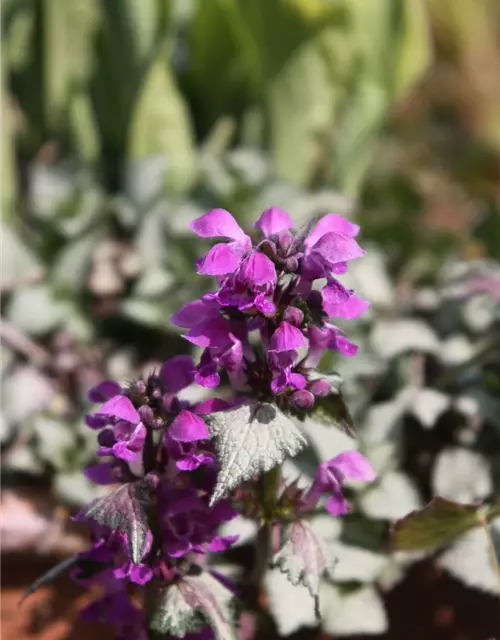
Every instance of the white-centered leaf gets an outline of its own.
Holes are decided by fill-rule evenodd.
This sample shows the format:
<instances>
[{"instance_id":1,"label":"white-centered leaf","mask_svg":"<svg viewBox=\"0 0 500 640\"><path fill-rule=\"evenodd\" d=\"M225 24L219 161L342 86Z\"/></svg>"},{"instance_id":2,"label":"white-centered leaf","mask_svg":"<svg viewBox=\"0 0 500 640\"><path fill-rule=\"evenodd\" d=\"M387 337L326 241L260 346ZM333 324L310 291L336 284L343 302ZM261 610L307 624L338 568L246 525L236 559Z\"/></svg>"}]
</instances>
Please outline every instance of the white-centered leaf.
<instances>
[{"instance_id":1,"label":"white-centered leaf","mask_svg":"<svg viewBox=\"0 0 500 640\"><path fill-rule=\"evenodd\" d=\"M373 330L371 337L372 346L376 353L386 359L391 359L409 351L413 351L429 353L438 353L440 346L439 339L433 330L423 321L416 319L403 319L399 320L385 320L378 323Z\"/></svg>"},{"instance_id":2,"label":"white-centered leaf","mask_svg":"<svg viewBox=\"0 0 500 640\"><path fill-rule=\"evenodd\" d=\"M342 582L355 581L363 583L369 583L374 582L383 571L388 562L388 556L358 547L345 544L337 540L330 543L328 547L330 554L336 557L335 573L334 576L336 582Z\"/></svg>"},{"instance_id":3,"label":"white-centered leaf","mask_svg":"<svg viewBox=\"0 0 500 640\"><path fill-rule=\"evenodd\" d=\"M493 489L489 463L487 459L478 453L461 447L451 447L440 452L434 467L432 477L432 486L435 494L445 498L463 503L471 503L480 501L488 496Z\"/></svg>"},{"instance_id":4,"label":"white-centered leaf","mask_svg":"<svg viewBox=\"0 0 500 640\"><path fill-rule=\"evenodd\" d=\"M179 588L184 599L195 611L199 611L211 626L215 634L216 640L238 640L234 624L233 595L225 586L210 573L205 571L201 571L196 575L186 575L179 583Z\"/></svg>"},{"instance_id":5,"label":"white-centered leaf","mask_svg":"<svg viewBox=\"0 0 500 640\"><path fill-rule=\"evenodd\" d=\"M151 630L163 635L167 635L175 637L182 638L189 633L196 633L205 625L203 616L186 601L180 589L178 584L172 584L163 592L157 602L151 618L150 625Z\"/></svg>"},{"instance_id":6,"label":"white-centered leaf","mask_svg":"<svg viewBox=\"0 0 500 640\"><path fill-rule=\"evenodd\" d=\"M438 418L451 404L451 400L450 396L432 388L424 388L417 392L414 399L414 403L411 408L411 412L420 422L422 426L427 429L431 429L434 425Z\"/></svg>"},{"instance_id":7,"label":"white-centered leaf","mask_svg":"<svg viewBox=\"0 0 500 640\"><path fill-rule=\"evenodd\" d=\"M295 456L308 442L297 426L276 407L267 403L265 404L249 404L233 409L211 415L208 422L209 431L214 440L219 468L219 473L210 504L214 504L228 491L257 474L267 472L284 461L287 456Z\"/></svg>"},{"instance_id":8,"label":"white-centered leaf","mask_svg":"<svg viewBox=\"0 0 500 640\"><path fill-rule=\"evenodd\" d=\"M476 588L489 593L496 594L500 593L500 587L499 578L493 565L485 531L480 527L467 532L462 536L438 558L438 564L455 578L468 586ZM489 527L494 540L500 538L500 519L496 519Z\"/></svg>"},{"instance_id":9,"label":"white-centered leaf","mask_svg":"<svg viewBox=\"0 0 500 640\"><path fill-rule=\"evenodd\" d=\"M288 578L292 585L296 586L301 583L307 588L310 594L315 600L315 609L319 610L318 594L321 577L325 571L333 571L334 561L330 558L325 544L306 521L299 520L290 524L285 531L284 544L277 554L273 557L272 564L280 569Z\"/></svg>"},{"instance_id":10,"label":"white-centered leaf","mask_svg":"<svg viewBox=\"0 0 500 640\"><path fill-rule=\"evenodd\" d=\"M401 472L395 471L389 471L381 477L379 481L367 490L360 500L362 510L369 516L376 519L386 519L391 520L403 517L410 512L423 506L418 492L413 482L408 476Z\"/></svg>"},{"instance_id":11,"label":"white-centered leaf","mask_svg":"<svg viewBox=\"0 0 500 640\"><path fill-rule=\"evenodd\" d=\"M286 636L295 632L302 627L316 627L318 623L313 602L309 595L307 588L302 585L294 586L282 572L276 569L268 571L265 577L265 586L269 600L270 611L276 623L280 636Z\"/></svg>"},{"instance_id":12,"label":"white-centered leaf","mask_svg":"<svg viewBox=\"0 0 500 640\"><path fill-rule=\"evenodd\" d=\"M320 591L322 622L322 628L326 633L338 635L367 634L381 634L386 632L388 627L387 616L382 599L373 587L363 587L351 592L343 594L331 584L324 582Z\"/></svg>"}]
</instances>

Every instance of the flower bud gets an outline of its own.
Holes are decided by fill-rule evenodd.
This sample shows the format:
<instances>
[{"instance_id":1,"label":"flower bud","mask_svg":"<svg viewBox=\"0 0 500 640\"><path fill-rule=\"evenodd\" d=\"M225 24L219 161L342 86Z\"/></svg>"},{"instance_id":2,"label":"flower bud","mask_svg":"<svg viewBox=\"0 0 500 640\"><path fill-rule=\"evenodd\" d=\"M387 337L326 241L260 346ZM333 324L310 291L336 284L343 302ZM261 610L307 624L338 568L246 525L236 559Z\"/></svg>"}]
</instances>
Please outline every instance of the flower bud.
<instances>
[{"instance_id":1,"label":"flower bud","mask_svg":"<svg viewBox=\"0 0 500 640\"><path fill-rule=\"evenodd\" d=\"M279 252L282 256L286 256L292 247L295 241L294 235L288 230L284 230L279 233L278 238L278 248Z\"/></svg>"},{"instance_id":2,"label":"flower bud","mask_svg":"<svg viewBox=\"0 0 500 640\"><path fill-rule=\"evenodd\" d=\"M304 319L304 315L302 311L295 307L288 307L285 311L283 315L283 320L296 327L300 327Z\"/></svg>"},{"instance_id":3,"label":"flower bud","mask_svg":"<svg viewBox=\"0 0 500 640\"><path fill-rule=\"evenodd\" d=\"M331 387L327 380L323 379L318 379L310 384L309 389L314 396L321 398L328 396L331 392Z\"/></svg>"},{"instance_id":4,"label":"flower bud","mask_svg":"<svg viewBox=\"0 0 500 640\"><path fill-rule=\"evenodd\" d=\"M275 259L277 256L277 249L275 243L268 239L264 239L258 246L258 249L268 257L271 259Z\"/></svg>"},{"instance_id":5,"label":"flower bud","mask_svg":"<svg viewBox=\"0 0 500 640\"><path fill-rule=\"evenodd\" d=\"M150 406L146 405L142 405L139 409L139 414L143 423L147 425L151 425L153 423L154 419L154 415L152 410Z\"/></svg>"},{"instance_id":6,"label":"flower bud","mask_svg":"<svg viewBox=\"0 0 500 640\"><path fill-rule=\"evenodd\" d=\"M292 256L288 258L287 258L284 263L284 268L286 272L292 273L296 272L299 266L299 263L296 257Z\"/></svg>"},{"instance_id":7,"label":"flower bud","mask_svg":"<svg viewBox=\"0 0 500 640\"><path fill-rule=\"evenodd\" d=\"M291 404L297 409L303 411L310 411L314 406L314 398L313 394L309 391L305 390L297 390L292 394L291 399Z\"/></svg>"},{"instance_id":8,"label":"flower bud","mask_svg":"<svg viewBox=\"0 0 500 640\"><path fill-rule=\"evenodd\" d=\"M130 393L133 395L143 395L145 394L147 389L146 385L143 380L140 380L136 381L130 385Z\"/></svg>"}]
</instances>

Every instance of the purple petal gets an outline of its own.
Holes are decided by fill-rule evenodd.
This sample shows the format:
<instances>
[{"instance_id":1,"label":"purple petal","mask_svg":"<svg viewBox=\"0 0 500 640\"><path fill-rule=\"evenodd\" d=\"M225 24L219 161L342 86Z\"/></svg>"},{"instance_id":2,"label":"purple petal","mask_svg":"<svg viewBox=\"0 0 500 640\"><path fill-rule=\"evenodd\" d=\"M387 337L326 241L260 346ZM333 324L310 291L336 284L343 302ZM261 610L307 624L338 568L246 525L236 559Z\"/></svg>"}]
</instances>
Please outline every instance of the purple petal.
<instances>
[{"instance_id":1,"label":"purple petal","mask_svg":"<svg viewBox=\"0 0 500 640\"><path fill-rule=\"evenodd\" d=\"M240 258L236 252L227 244L217 244L207 253L198 266L197 273L204 275L223 275L233 273L240 263Z\"/></svg>"},{"instance_id":2,"label":"purple petal","mask_svg":"<svg viewBox=\"0 0 500 640\"><path fill-rule=\"evenodd\" d=\"M198 299L185 304L180 310L171 317L171 321L174 325L185 328L191 328L197 325L201 322L214 317L218 317L219 314L217 302L214 300Z\"/></svg>"},{"instance_id":3,"label":"purple petal","mask_svg":"<svg viewBox=\"0 0 500 640\"><path fill-rule=\"evenodd\" d=\"M287 230L293 228L294 224L289 215L281 209L276 207L271 207L262 213L254 226L262 231L267 237L277 233L283 230Z\"/></svg>"},{"instance_id":4,"label":"purple petal","mask_svg":"<svg viewBox=\"0 0 500 640\"><path fill-rule=\"evenodd\" d=\"M129 398L125 396L116 396L107 401L95 414L108 416L127 421L134 424L140 422L140 416Z\"/></svg>"},{"instance_id":5,"label":"purple petal","mask_svg":"<svg viewBox=\"0 0 500 640\"><path fill-rule=\"evenodd\" d=\"M327 214L319 220L317 224L313 228L305 241L305 245L310 248L314 246L320 238L327 233L332 232L350 237L354 237L358 234L360 229L359 225L353 223L337 214Z\"/></svg>"},{"instance_id":6,"label":"purple petal","mask_svg":"<svg viewBox=\"0 0 500 640\"><path fill-rule=\"evenodd\" d=\"M229 343L229 326L227 322L224 318L220 317L212 320L206 320L195 326L184 336L185 339L199 347L222 347Z\"/></svg>"},{"instance_id":7,"label":"purple petal","mask_svg":"<svg viewBox=\"0 0 500 640\"><path fill-rule=\"evenodd\" d=\"M354 295L352 295L348 300L342 303L334 304L331 303L323 304L324 311L331 317L338 317L346 319L354 319L366 311L370 307L370 303Z\"/></svg>"},{"instance_id":8,"label":"purple petal","mask_svg":"<svg viewBox=\"0 0 500 640\"><path fill-rule=\"evenodd\" d=\"M136 457L136 453L127 447L128 443L124 441L121 441L112 446L112 454L117 458L124 461L128 462L132 462Z\"/></svg>"},{"instance_id":9,"label":"purple petal","mask_svg":"<svg viewBox=\"0 0 500 640\"><path fill-rule=\"evenodd\" d=\"M204 454L192 454L176 462L176 467L180 470L187 471L191 471L197 469L201 465L210 463L214 461L214 457L212 455Z\"/></svg>"},{"instance_id":10,"label":"purple petal","mask_svg":"<svg viewBox=\"0 0 500 640\"><path fill-rule=\"evenodd\" d=\"M168 433L173 440L181 442L192 442L202 440L208 440L210 437L207 427L204 421L193 413L183 409L171 424L168 430Z\"/></svg>"},{"instance_id":11,"label":"purple petal","mask_svg":"<svg viewBox=\"0 0 500 640\"><path fill-rule=\"evenodd\" d=\"M85 477L96 484L103 485L113 484L118 481L116 477L113 473L114 466L113 462L105 462L101 463L97 463L89 466L83 469L83 473Z\"/></svg>"},{"instance_id":12,"label":"purple petal","mask_svg":"<svg viewBox=\"0 0 500 640\"><path fill-rule=\"evenodd\" d=\"M219 552L228 550L239 538L239 535L234 535L230 536L215 536L209 544L209 551L214 552Z\"/></svg>"},{"instance_id":13,"label":"purple petal","mask_svg":"<svg viewBox=\"0 0 500 640\"><path fill-rule=\"evenodd\" d=\"M273 262L264 254L258 251L255 251L243 261L241 268L239 272L239 277L245 285L251 289L256 286L261 286L265 284L275 285L276 279L276 270Z\"/></svg>"},{"instance_id":14,"label":"purple petal","mask_svg":"<svg viewBox=\"0 0 500 640\"><path fill-rule=\"evenodd\" d=\"M343 515L348 513L348 506L346 500L342 494L334 494L327 499L326 505L326 509L330 514L334 516Z\"/></svg>"},{"instance_id":15,"label":"purple petal","mask_svg":"<svg viewBox=\"0 0 500 640\"><path fill-rule=\"evenodd\" d=\"M187 355L179 355L171 358L164 363L160 369L159 376L162 383L165 384L170 393L175 393L187 387L193 382L195 366L192 357Z\"/></svg>"},{"instance_id":16,"label":"purple petal","mask_svg":"<svg viewBox=\"0 0 500 640\"><path fill-rule=\"evenodd\" d=\"M152 569L148 566L144 564L137 565L139 566L131 565L129 572L129 577L131 581L136 584L143 585L150 581L153 577L153 573Z\"/></svg>"},{"instance_id":17,"label":"purple petal","mask_svg":"<svg viewBox=\"0 0 500 640\"><path fill-rule=\"evenodd\" d=\"M347 302L351 296L351 291L347 290L340 282L332 278L326 287L324 287L321 292L325 312L328 305L336 305Z\"/></svg>"},{"instance_id":18,"label":"purple petal","mask_svg":"<svg viewBox=\"0 0 500 640\"><path fill-rule=\"evenodd\" d=\"M358 351L358 346L351 342L346 338L342 336L337 336L335 339L335 348L346 357L352 357L356 355Z\"/></svg>"},{"instance_id":19,"label":"purple petal","mask_svg":"<svg viewBox=\"0 0 500 640\"><path fill-rule=\"evenodd\" d=\"M191 230L200 237L207 238L226 237L237 241L240 243L245 244L250 240L230 213L223 209L213 209L192 222L190 225Z\"/></svg>"},{"instance_id":20,"label":"purple petal","mask_svg":"<svg viewBox=\"0 0 500 640\"><path fill-rule=\"evenodd\" d=\"M204 367L199 369L195 374L195 382L199 385L206 388L215 388L219 386L220 382L220 376L217 370L217 366L215 365L212 367Z\"/></svg>"},{"instance_id":21,"label":"purple petal","mask_svg":"<svg viewBox=\"0 0 500 640\"><path fill-rule=\"evenodd\" d=\"M291 373L288 378L288 386L292 387L296 389L301 390L305 388L307 384L307 380L303 375L296 373Z\"/></svg>"},{"instance_id":22,"label":"purple petal","mask_svg":"<svg viewBox=\"0 0 500 640\"><path fill-rule=\"evenodd\" d=\"M219 398L210 398L197 404L193 406L192 411L196 414L201 414L199 415L214 413L214 412L223 411L232 407L231 403Z\"/></svg>"},{"instance_id":23,"label":"purple petal","mask_svg":"<svg viewBox=\"0 0 500 640\"><path fill-rule=\"evenodd\" d=\"M261 313L265 315L271 315L275 313L276 309L275 304L271 301L265 298L264 294L258 294L254 300L254 305L257 310Z\"/></svg>"},{"instance_id":24,"label":"purple petal","mask_svg":"<svg viewBox=\"0 0 500 640\"><path fill-rule=\"evenodd\" d=\"M302 332L297 328L286 322L281 322L281 323L272 336L270 342L269 349L272 351L287 351L296 349L300 347L306 346L306 340Z\"/></svg>"},{"instance_id":25,"label":"purple petal","mask_svg":"<svg viewBox=\"0 0 500 640\"><path fill-rule=\"evenodd\" d=\"M313 247L312 255L321 257L327 265L331 266L341 262L345 262L362 256L366 253L353 238L334 233L325 233Z\"/></svg>"},{"instance_id":26,"label":"purple petal","mask_svg":"<svg viewBox=\"0 0 500 640\"><path fill-rule=\"evenodd\" d=\"M88 397L91 402L96 403L103 403L117 395L121 395L121 388L119 384L114 381L110 380L104 380L99 383L91 388L88 393Z\"/></svg>"},{"instance_id":27,"label":"purple petal","mask_svg":"<svg viewBox=\"0 0 500 640\"><path fill-rule=\"evenodd\" d=\"M100 429L110 424L110 418L106 416L102 416L94 414L85 416L85 422L90 428L95 429Z\"/></svg>"},{"instance_id":28,"label":"purple petal","mask_svg":"<svg viewBox=\"0 0 500 640\"><path fill-rule=\"evenodd\" d=\"M348 451L338 455L327 463L328 467L332 467L339 470L348 480L361 481L369 482L375 480L376 475L370 462L359 451Z\"/></svg>"}]
</instances>

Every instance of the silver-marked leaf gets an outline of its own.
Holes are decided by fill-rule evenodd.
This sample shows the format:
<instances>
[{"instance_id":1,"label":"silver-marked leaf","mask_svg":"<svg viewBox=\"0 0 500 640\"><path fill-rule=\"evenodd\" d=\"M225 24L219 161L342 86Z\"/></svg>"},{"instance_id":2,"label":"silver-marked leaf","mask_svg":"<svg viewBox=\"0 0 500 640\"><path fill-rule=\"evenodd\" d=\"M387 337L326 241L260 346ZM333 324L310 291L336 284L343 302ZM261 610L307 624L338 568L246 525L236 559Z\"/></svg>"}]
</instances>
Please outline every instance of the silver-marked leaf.
<instances>
[{"instance_id":1,"label":"silver-marked leaf","mask_svg":"<svg viewBox=\"0 0 500 640\"><path fill-rule=\"evenodd\" d=\"M259 473L267 472L284 461L287 456L293 457L303 449L307 442L298 427L275 406L266 404L247 404L231 410L216 413L211 415L208 422L208 429L214 440L218 463L220 469L215 488L210 503L212 507L225 493Z\"/></svg>"},{"instance_id":2,"label":"silver-marked leaf","mask_svg":"<svg viewBox=\"0 0 500 640\"><path fill-rule=\"evenodd\" d=\"M285 543L272 560L272 564L286 574L290 582L295 586L301 583L306 587L315 601L315 607L319 618L319 608L318 595L321 575L327 570L333 570L334 563L330 560L324 543L314 532L309 524L301 519L288 526L285 535Z\"/></svg>"},{"instance_id":3,"label":"silver-marked leaf","mask_svg":"<svg viewBox=\"0 0 500 640\"><path fill-rule=\"evenodd\" d=\"M92 519L98 523L118 531L127 536L131 559L136 565L140 563L146 549L148 533L149 531L147 513L147 507L149 503L149 496L153 486L147 478L137 482L125 484L105 497L96 499L83 509L81 513L85 519Z\"/></svg>"},{"instance_id":4,"label":"silver-marked leaf","mask_svg":"<svg viewBox=\"0 0 500 640\"><path fill-rule=\"evenodd\" d=\"M200 571L196 574L187 575L179 582L179 588L185 600L195 610L200 612L212 628L215 634L216 640L239 640L234 625L234 594L210 573L205 571Z\"/></svg>"},{"instance_id":5,"label":"silver-marked leaf","mask_svg":"<svg viewBox=\"0 0 500 640\"><path fill-rule=\"evenodd\" d=\"M205 624L204 618L202 614L191 606L185 599L179 587L179 584L173 584L164 590L156 604L150 622L150 628L159 634L182 638L189 633L197 633Z\"/></svg>"}]
</instances>

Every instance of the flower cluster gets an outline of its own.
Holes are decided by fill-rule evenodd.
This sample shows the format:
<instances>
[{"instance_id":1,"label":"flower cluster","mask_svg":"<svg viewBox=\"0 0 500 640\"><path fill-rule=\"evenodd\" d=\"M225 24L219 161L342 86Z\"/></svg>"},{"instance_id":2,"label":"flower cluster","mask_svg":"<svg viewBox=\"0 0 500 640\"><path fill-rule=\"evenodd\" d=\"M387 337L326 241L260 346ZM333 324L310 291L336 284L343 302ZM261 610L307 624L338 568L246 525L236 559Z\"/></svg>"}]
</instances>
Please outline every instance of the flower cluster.
<instances>
[{"instance_id":1,"label":"flower cluster","mask_svg":"<svg viewBox=\"0 0 500 640\"><path fill-rule=\"evenodd\" d=\"M195 371L195 382L206 387L217 387L221 381L220 372L225 372L232 387L255 398L277 402L279 406L308 412L313 409L316 397L322 397L330 393L330 386L326 380L319 378L315 370L325 350L335 350L348 357L354 356L358 350L329 319L336 318L355 318L366 310L369 304L344 287L337 277L346 272L349 261L362 256L364 252L355 240L359 227L339 215L329 214L320 219L308 232L292 233L293 223L287 213L277 208L271 208L262 213L255 226L260 237L254 245L229 212L219 209L212 210L191 224L192 231L204 238L225 238L230 241L216 244L197 264L199 274L217 277L218 288L187 304L171 318L173 323L188 330L184 338L204 350Z\"/></svg>"},{"instance_id":2,"label":"flower cluster","mask_svg":"<svg viewBox=\"0 0 500 640\"><path fill-rule=\"evenodd\" d=\"M87 426L97 431L97 462L84 470L86 477L99 484L119 487L85 507L77 519L89 521L93 538L92 548L78 556L73 576L85 584L99 583L102 596L85 611L86 618L112 623L118 638L148 638L148 627L161 636L210 638L214 626L217 637L234 637L231 603L235 588L209 568L207 554L228 550L238 537L218 535L220 526L242 512L253 514L262 527L292 526L295 532L277 556L286 567L288 549L304 559L303 580L316 584L320 577L307 574L308 544L317 545L304 518L324 500L326 509L331 515L342 515L349 509L342 490L345 480L373 481L374 473L368 461L357 451L347 452L320 466L309 489L300 491L280 478L263 492L260 477L300 450L306 441L291 418L313 413L317 402L333 393L329 382L315 370L327 348L352 357L358 350L329 319L354 318L369 306L336 278L346 272L348 262L364 254L355 240L359 227L336 214L327 214L306 232L292 233L293 223L286 212L274 207L264 212L255 225L259 238L255 244L226 210L214 209L192 223L192 231L204 238L226 238L211 248L197 264L198 273L216 277L217 289L184 306L172 319L175 324L188 329L185 339L204 350L197 364L187 355L172 357L156 373L123 387L108 379L89 391L89 399L101 406L87 417ZM182 391L193 384L213 389L224 383L229 387L231 401L214 398L195 403L182 399ZM145 593L149 593L147 605L140 606ZM315 572L322 571L323 564L316 561Z\"/></svg>"}]
</instances>

